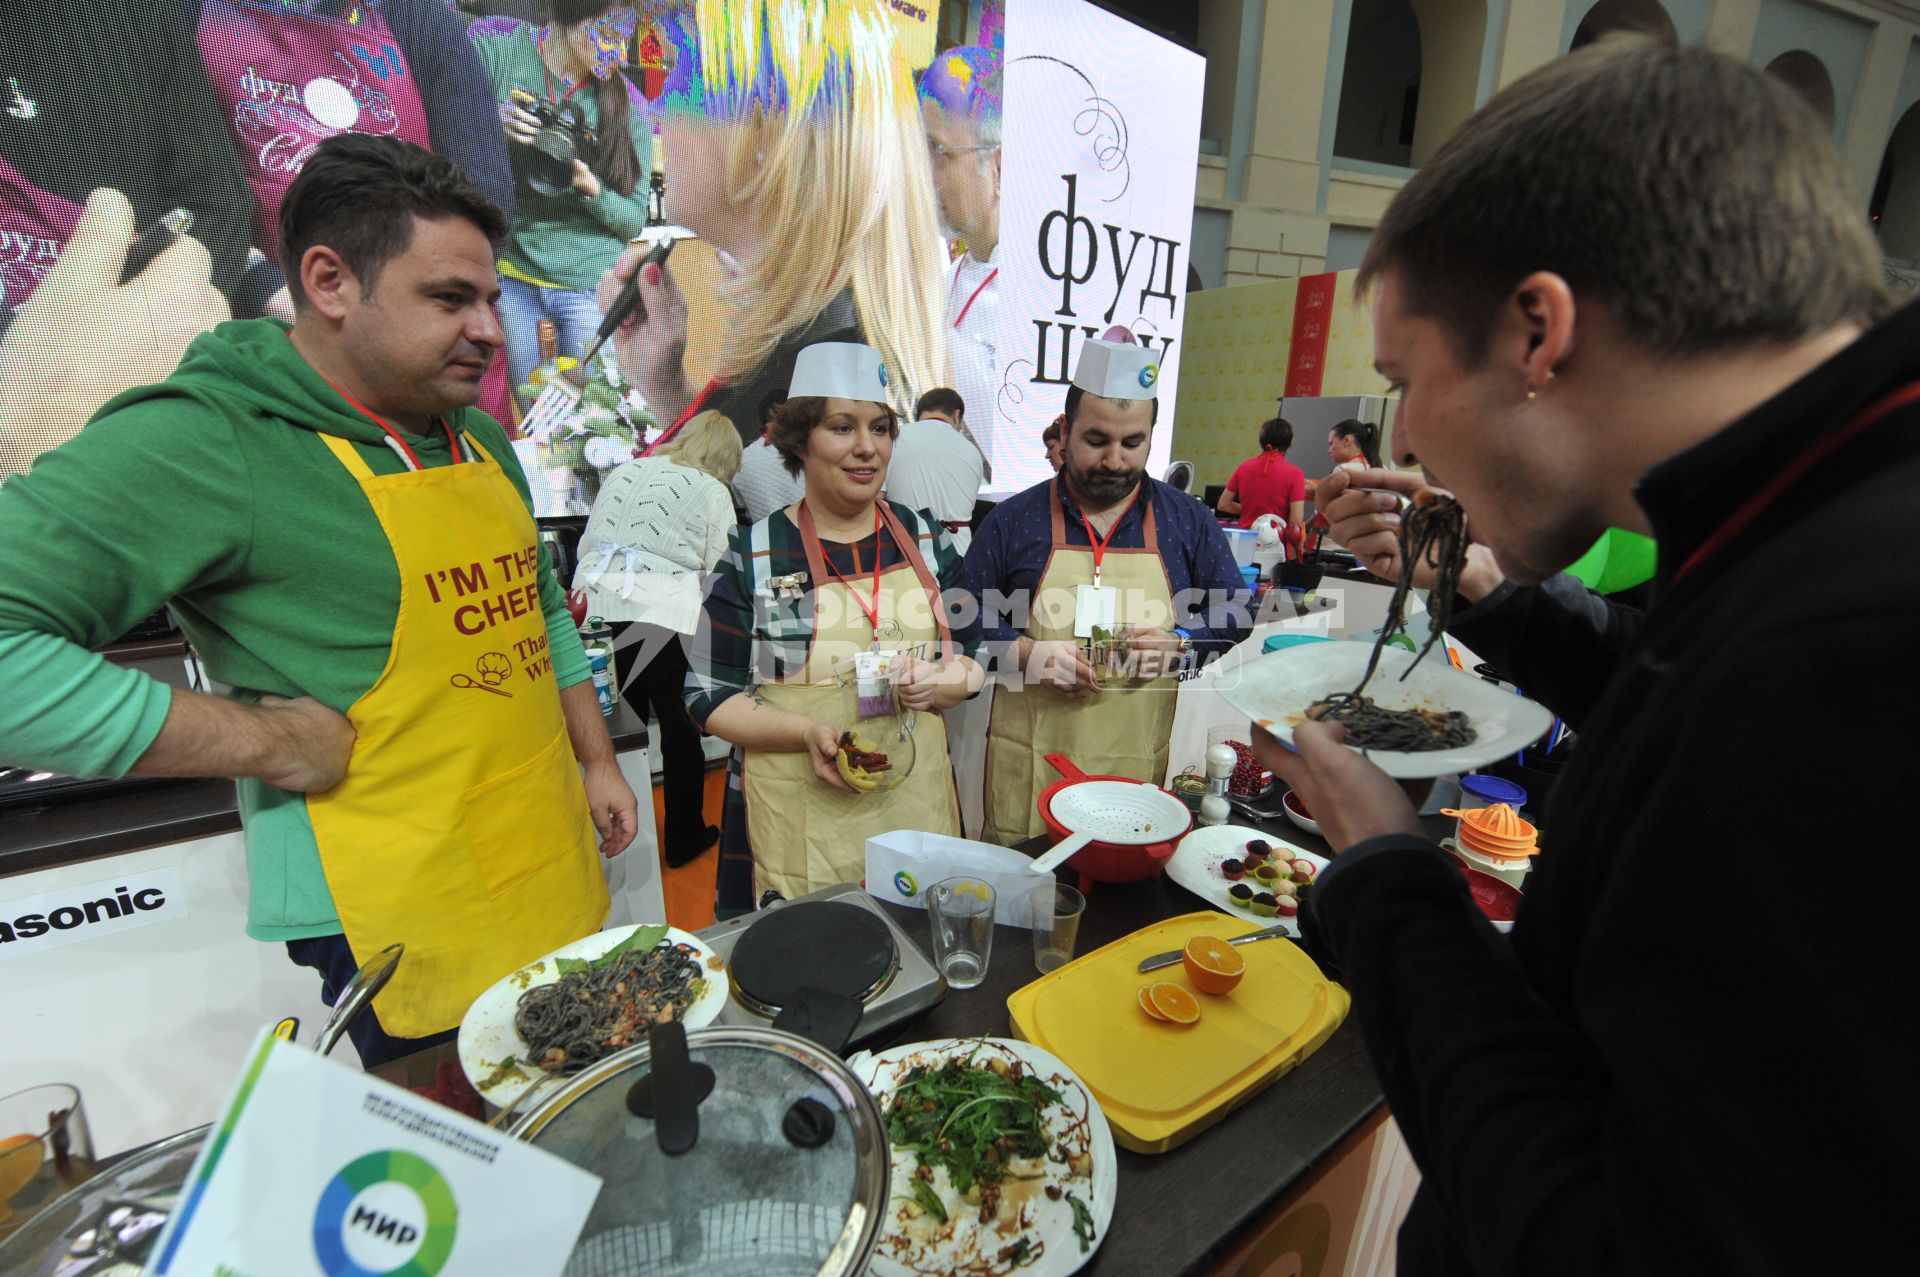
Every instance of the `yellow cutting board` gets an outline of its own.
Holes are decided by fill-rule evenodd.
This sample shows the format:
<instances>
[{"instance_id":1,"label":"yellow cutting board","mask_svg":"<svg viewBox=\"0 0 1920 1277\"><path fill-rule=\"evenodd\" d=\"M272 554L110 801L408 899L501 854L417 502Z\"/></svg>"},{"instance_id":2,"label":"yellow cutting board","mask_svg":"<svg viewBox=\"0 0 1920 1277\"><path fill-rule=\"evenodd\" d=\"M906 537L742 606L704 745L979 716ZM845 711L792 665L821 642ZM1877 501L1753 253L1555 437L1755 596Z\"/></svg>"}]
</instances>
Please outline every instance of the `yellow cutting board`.
<instances>
[{"instance_id":1,"label":"yellow cutting board","mask_svg":"<svg viewBox=\"0 0 1920 1277\"><path fill-rule=\"evenodd\" d=\"M1155 954L1180 949L1195 935L1231 938L1260 928L1255 923L1212 911L1201 911L1166 920L1107 945L1014 992L1007 1001L1014 1034L1059 1056L1079 1077L1101 1105L1119 1145L1143 1153L1165 1152L1192 1138L1298 1064L1329 1038L1345 1017L1351 998L1291 941L1282 936L1237 947L1246 962L1245 977L1231 994L1216 997L1193 991L1202 1011L1199 1021L1189 1027L1150 1019L1138 1006L1137 990L1162 979L1188 988L1181 963L1142 974L1137 964Z\"/></svg>"}]
</instances>

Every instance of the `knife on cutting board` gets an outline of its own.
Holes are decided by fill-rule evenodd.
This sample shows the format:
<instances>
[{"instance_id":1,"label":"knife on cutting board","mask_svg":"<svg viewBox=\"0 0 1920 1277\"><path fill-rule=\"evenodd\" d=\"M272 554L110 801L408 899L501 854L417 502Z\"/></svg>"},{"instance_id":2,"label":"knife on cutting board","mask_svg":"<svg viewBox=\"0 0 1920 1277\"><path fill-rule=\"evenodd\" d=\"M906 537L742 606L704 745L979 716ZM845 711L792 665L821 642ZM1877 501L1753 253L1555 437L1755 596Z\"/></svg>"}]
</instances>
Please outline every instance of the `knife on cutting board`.
<instances>
[{"instance_id":1,"label":"knife on cutting board","mask_svg":"<svg viewBox=\"0 0 1920 1277\"><path fill-rule=\"evenodd\" d=\"M1252 932L1226 939L1229 944L1239 945L1275 937L1290 937L1289 923L1280 923ZM1140 962L1137 969L1143 973L1180 963L1183 958L1183 949L1152 955Z\"/></svg>"}]
</instances>

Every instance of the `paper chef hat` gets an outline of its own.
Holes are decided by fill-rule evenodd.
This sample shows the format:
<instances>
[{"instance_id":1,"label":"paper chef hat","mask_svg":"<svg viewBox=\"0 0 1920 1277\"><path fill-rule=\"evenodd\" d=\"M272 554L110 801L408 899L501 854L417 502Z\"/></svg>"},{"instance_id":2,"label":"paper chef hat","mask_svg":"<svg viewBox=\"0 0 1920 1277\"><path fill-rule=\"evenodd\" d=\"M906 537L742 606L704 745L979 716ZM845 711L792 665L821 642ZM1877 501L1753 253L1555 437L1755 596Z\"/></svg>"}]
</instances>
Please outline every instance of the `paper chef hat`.
<instances>
[{"instance_id":1,"label":"paper chef hat","mask_svg":"<svg viewBox=\"0 0 1920 1277\"><path fill-rule=\"evenodd\" d=\"M888 403L888 371L879 352L863 343L825 342L807 346L798 353L788 392L790 398L818 396Z\"/></svg>"},{"instance_id":2,"label":"paper chef hat","mask_svg":"<svg viewBox=\"0 0 1920 1277\"><path fill-rule=\"evenodd\" d=\"M1077 362L1073 384L1085 391L1108 398L1138 400L1156 398L1159 375L1158 361L1152 350L1127 342L1113 342L1089 338L1084 344Z\"/></svg>"}]
</instances>

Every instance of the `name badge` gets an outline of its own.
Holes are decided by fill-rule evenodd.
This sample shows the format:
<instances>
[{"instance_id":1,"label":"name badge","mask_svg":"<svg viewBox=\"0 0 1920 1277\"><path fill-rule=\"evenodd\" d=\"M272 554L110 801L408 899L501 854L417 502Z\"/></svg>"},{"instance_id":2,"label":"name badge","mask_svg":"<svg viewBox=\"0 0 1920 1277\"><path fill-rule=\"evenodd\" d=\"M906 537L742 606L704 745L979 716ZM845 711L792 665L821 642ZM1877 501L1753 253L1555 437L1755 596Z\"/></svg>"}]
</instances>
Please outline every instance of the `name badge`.
<instances>
[{"instance_id":1,"label":"name badge","mask_svg":"<svg viewBox=\"0 0 1920 1277\"><path fill-rule=\"evenodd\" d=\"M855 653L854 658L854 673L858 715L863 718L887 715L894 711L893 676L898 667L900 654L891 649Z\"/></svg>"},{"instance_id":2,"label":"name badge","mask_svg":"<svg viewBox=\"0 0 1920 1277\"><path fill-rule=\"evenodd\" d=\"M1095 628L1111 631L1117 630L1118 590L1113 587L1082 584L1076 587L1076 607L1073 633L1076 638L1091 639Z\"/></svg>"}]
</instances>

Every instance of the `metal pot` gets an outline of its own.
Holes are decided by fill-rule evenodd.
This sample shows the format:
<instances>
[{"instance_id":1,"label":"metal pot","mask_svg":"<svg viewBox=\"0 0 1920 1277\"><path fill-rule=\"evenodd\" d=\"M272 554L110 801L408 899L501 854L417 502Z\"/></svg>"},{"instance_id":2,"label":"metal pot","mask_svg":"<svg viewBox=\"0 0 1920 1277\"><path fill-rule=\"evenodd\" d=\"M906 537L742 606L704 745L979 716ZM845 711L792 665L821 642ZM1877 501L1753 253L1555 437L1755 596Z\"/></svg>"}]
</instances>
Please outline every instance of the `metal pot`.
<instances>
[{"instance_id":1,"label":"metal pot","mask_svg":"<svg viewBox=\"0 0 1920 1277\"><path fill-rule=\"evenodd\" d=\"M174 1206L210 1129L210 1124L164 1139L124 1159L52 1202L0 1245L0 1273L10 1277L138 1277ZM355 973L314 1041L316 1052L325 1056L390 979L404 951L397 943L375 955Z\"/></svg>"},{"instance_id":2,"label":"metal pot","mask_svg":"<svg viewBox=\"0 0 1920 1277\"><path fill-rule=\"evenodd\" d=\"M688 1033L677 1023L654 1028L648 1042L607 1058L570 1079L514 1124L513 1134L602 1177L605 1183L565 1271L568 1277L837 1277L863 1272L878 1241L887 1205L891 1155L877 1102L839 1058L807 1039L769 1028L716 1026Z\"/></svg>"}]
</instances>

